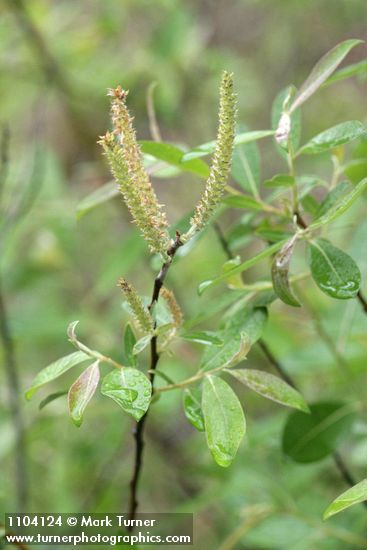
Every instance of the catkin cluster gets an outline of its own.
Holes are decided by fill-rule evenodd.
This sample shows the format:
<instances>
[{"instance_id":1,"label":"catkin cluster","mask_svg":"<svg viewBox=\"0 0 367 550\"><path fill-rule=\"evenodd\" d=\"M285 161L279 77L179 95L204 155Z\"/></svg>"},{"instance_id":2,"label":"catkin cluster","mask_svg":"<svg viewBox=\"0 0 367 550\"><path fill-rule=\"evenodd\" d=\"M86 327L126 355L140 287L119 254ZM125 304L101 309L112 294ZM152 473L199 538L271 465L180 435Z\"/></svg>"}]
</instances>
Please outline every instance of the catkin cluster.
<instances>
[{"instance_id":1,"label":"catkin cluster","mask_svg":"<svg viewBox=\"0 0 367 550\"><path fill-rule=\"evenodd\" d=\"M149 312L144 305L140 297L134 287L122 278L118 281L118 285L122 290L133 314L136 322L143 332L148 334L152 332L154 327L154 322Z\"/></svg>"},{"instance_id":2,"label":"catkin cluster","mask_svg":"<svg viewBox=\"0 0 367 550\"><path fill-rule=\"evenodd\" d=\"M183 241L188 240L195 232L199 231L206 226L213 214L220 201L226 186L230 171L234 141L235 133L235 126L237 107L236 95L233 90L233 75L224 71L221 83L220 90L219 123L216 144L209 176L202 196L198 204L195 209L194 214L191 220L191 227L187 234L182 236Z\"/></svg>"},{"instance_id":3,"label":"catkin cluster","mask_svg":"<svg viewBox=\"0 0 367 550\"><path fill-rule=\"evenodd\" d=\"M166 253L170 245L170 238L167 231L168 224L165 213L158 201L149 177L143 165L141 152L137 141L132 118L126 106L127 93L120 87L109 90L108 95L112 97L111 111L113 127L113 132L108 132L99 141L103 148L113 174L118 184L127 206L130 211L134 221L139 228L151 251L161 253L166 259Z\"/></svg>"},{"instance_id":4,"label":"catkin cluster","mask_svg":"<svg viewBox=\"0 0 367 550\"><path fill-rule=\"evenodd\" d=\"M113 127L113 132L108 132L99 141L103 148L111 169L133 219L139 228L151 251L160 253L166 261L170 258L167 253L172 243L167 230L167 221L165 213L158 201L149 177L143 165L141 152L137 142L132 118L126 106L127 93L119 86L108 91L108 95L112 97L111 111ZM233 90L233 75L224 71L220 88L219 123L216 144L209 176L202 196L190 221L190 228L188 232L181 236L181 243L185 242L207 225L220 201L225 189L230 170L235 132L236 106L236 95Z\"/></svg>"}]
</instances>

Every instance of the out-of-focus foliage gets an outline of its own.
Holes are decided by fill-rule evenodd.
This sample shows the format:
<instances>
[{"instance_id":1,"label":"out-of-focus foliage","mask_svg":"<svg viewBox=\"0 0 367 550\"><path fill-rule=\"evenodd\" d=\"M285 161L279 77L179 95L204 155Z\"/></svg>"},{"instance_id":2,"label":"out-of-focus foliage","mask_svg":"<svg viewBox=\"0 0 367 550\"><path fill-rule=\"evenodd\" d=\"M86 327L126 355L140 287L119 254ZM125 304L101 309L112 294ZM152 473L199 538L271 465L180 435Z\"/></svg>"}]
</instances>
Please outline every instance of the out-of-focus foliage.
<instances>
[{"instance_id":1,"label":"out-of-focus foliage","mask_svg":"<svg viewBox=\"0 0 367 550\"><path fill-rule=\"evenodd\" d=\"M154 104L162 138L188 150L213 139L216 129L217 87L223 67L234 72L239 100L239 120L249 131L271 128L271 105L278 92L291 84L300 85L316 60L336 43L351 37L366 39L367 6L365 0L274 0L186 1L182 0L126 1L7 0L0 4L1 85L0 90L1 124L10 128L8 172L2 198L8 216L27 197L16 224L1 224L0 247L1 288L6 298L23 391L42 367L72 350L63 336L68 323L79 317L81 332L93 337L93 346L123 360L123 323L127 318L116 281L125 275L148 296L157 265L144 259L145 247L119 199L111 200L77 220L76 210L80 200L110 179L96 142L109 124L106 89L120 83L130 91L129 99L140 139L151 139L146 106L147 88L155 81ZM223 470L214 464L202 444L202 435L189 427L173 391L156 402L150 423L141 498L146 510L195 512L197 548L231 548L228 537L237 532L238 548L327 549L365 548L366 512L358 505L324 525L321 519L324 508L347 488L330 458L305 466L290 462L283 454L281 434L289 413L237 385L236 390L246 403L247 438L230 470ZM66 418L66 396L60 396L39 412L36 399L26 406L27 447L30 490L29 511L115 511L124 509L132 459L129 421L110 399L97 397L78 431ZM366 376L365 319L357 301L334 302L311 284L302 285L303 309L292 309L276 301L263 338L287 372L295 376L309 402L342 400L355 394L363 401ZM197 283L214 276L225 257L210 228L188 256L180 258L180 269L170 272L170 282L188 318L199 310L203 320L222 298L222 287L208 297L197 295ZM366 83L364 75L325 87L304 107L303 143L339 121L365 119ZM168 170L154 180L160 200L166 204L171 222L176 222L196 203L203 185L192 171L177 177ZM0 454L3 463L0 490L0 509L16 511L14 492L14 438L3 369L1 375ZM365 278L367 226L361 206L334 225L333 244L346 245ZM358 480L367 476L367 423L363 413L340 449ZM246 248L252 210L230 210L222 218L233 249L240 251L243 261L255 255L254 247ZM200 349L190 342L180 344L179 355L165 359L171 378L182 379L197 370ZM268 143L259 142L264 179L284 171L282 160ZM349 177L357 182L367 175L367 142L363 138L353 150ZM255 346L248 358L250 368L268 368L267 360ZM240 149L259 179L256 153L246 144ZM365 45L351 52L348 64L366 58ZM246 283L256 283L262 271L257 267L246 273ZM265 224L257 233L273 242L274 229ZM308 268L298 255L292 261L292 271ZM249 184L236 171L232 177L247 191ZM301 160L305 173L316 159L306 156ZM76 377L68 372L63 380L66 390ZM208 322L217 328L221 311ZM277 227L276 241L284 228ZM64 389L56 384L50 392ZM233 223L243 216L243 225Z\"/></svg>"}]
</instances>

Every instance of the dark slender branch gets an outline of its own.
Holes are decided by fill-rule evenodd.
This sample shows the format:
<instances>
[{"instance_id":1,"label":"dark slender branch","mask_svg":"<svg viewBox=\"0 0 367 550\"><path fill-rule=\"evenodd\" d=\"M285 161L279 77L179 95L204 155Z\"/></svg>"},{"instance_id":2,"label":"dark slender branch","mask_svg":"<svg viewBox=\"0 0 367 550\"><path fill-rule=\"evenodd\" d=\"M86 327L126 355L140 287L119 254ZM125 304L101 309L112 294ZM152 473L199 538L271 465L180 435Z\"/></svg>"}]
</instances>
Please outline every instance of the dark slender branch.
<instances>
[{"instance_id":1,"label":"dark slender branch","mask_svg":"<svg viewBox=\"0 0 367 550\"><path fill-rule=\"evenodd\" d=\"M2 194L3 190L7 176L9 165L9 152L10 132L8 124L4 124L1 129L0 157L0 200L1 202Z\"/></svg>"},{"instance_id":2,"label":"dark slender branch","mask_svg":"<svg viewBox=\"0 0 367 550\"><path fill-rule=\"evenodd\" d=\"M12 337L2 285L1 274L0 275L0 339L2 343L4 363L4 367L8 385L9 407L12 420L15 437L15 476L16 498L17 512L26 511L27 497L26 450L24 420L19 396L20 394L20 388L18 372L18 366L16 360L14 342ZM9 156L9 130L7 126L3 126L0 150L0 190L4 187L8 170Z\"/></svg>"},{"instance_id":3,"label":"dark slender branch","mask_svg":"<svg viewBox=\"0 0 367 550\"><path fill-rule=\"evenodd\" d=\"M361 304L365 312L366 314L367 312L367 301L363 295L362 294L361 290L360 289L357 295L357 298Z\"/></svg>"},{"instance_id":4,"label":"dark slender branch","mask_svg":"<svg viewBox=\"0 0 367 550\"><path fill-rule=\"evenodd\" d=\"M137 493L139 480L141 473L143 460L144 440L144 432L145 424L149 409L144 416L134 425L133 433L135 440L135 457L133 473L130 483L129 508L129 518L134 520L138 506ZM176 231L176 237L174 242L168 251L169 258L163 265L154 282L151 302L148 308L151 312L159 298L160 291L163 285L166 276L169 269L172 264L173 259L179 247L183 245L180 239L180 234ZM154 390L154 384L155 372L159 359L159 354L157 348L157 336L153 336L150 343L151 355L150 369L149 376L152 387ZM133 525L130 525L129 530L133 531Z\"/></svg>"},{"instance_id":5,"label":"dark slender branch","mask_svg":"<svg viewBox=\"0 0 367 550\"><path fill-rule=\"evenodd\" d=\"M308 228L306 223L302 217L299 211L297 210L295 213L297 224L304 229Z\"/></svg>"},{"instance_id":6,"label":"dark slender branch","mask_svg":"<svg viewBox=\"0 0 367 550\"><path fill-rule=\"evenodd\" d=\"M271 365L273 366L280 375L284 381L297 390L297 387L294 381L286 372L283 367L270 350L267 345L263 339L259 339L258 344L261 349Z\"/></svg>"},{"instance_id":7,"label":"dark slender branch","mask_svg":"<svg viewBox=\"0 0 367 550\"><path fill-rule=\"evenodd\" d=\"M334 451L333 456L334 461L338 468L346 484L352 487L353 486L358 482L353 478L351 474L347 468L340 455L336 451L335 453Z\"/></svg>"},{"instance_id":8,"label":"dark slender branch","mask_svg":"<svg viewBox=\"0 0 367 550\"><path fill-rule=\"evenodd\" d=\"M8 382L9 407L15 434L15 477L17 508L18 513L26 511L28 493L26 467L26 446L24 420L20 400L20 388L17 365L13 340L10 329L5 301L1 286L1 279L0 282L0 337L2 342L5 372Z\"/></svg>"}]
</instances>

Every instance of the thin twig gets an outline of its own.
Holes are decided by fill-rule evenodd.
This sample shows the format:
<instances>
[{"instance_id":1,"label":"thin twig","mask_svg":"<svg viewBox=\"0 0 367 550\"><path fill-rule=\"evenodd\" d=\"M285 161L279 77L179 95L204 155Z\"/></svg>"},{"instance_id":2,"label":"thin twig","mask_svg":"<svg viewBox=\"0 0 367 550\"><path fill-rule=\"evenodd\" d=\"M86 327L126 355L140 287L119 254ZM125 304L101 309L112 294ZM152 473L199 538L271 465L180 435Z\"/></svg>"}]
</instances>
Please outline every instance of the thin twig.
<instances>
[{"instance_id":1,"label":"thin twig","mask_svg":"<svg viewBox=\"0 0 367 550\"><path fill-rule=\"evenodd\" d=\"M154 103L154 91L157 85L157 82L152 82L149 86L147 91L146 100L149 123L150 132L153 140L158 142L162 142L162 138L156 115Z\"/></svg>"},{"instance_id":2,"label":"thin twig","mask_svg":"<svg viewBox=\"0 0 367 550\"><path fill-rule=\"evenodd\" d=\"M20 400L20 388L18 372L18 367L15 353L14 342L12 336L4 297L2 289L2 285L0 280L0 337L2 342L5 372L8 382L9 406L15 434L15 480L16 490L17 512L26 512L28 496L28 492L26 466L26 444L24 420Z\"/></svg>"},{"instance_id":3,"label":"thin twig","mask_svg":"<svg viewBox=\"0 0 367 550\"><path fill-rule=\"evenodd\" d=\"M362 294L361 290L359 290L357 296L357 298L361 304L363 308L365 313L367 313L367 301L363 295Z\"/></svg>"},{"instance_id":4,"label":"thin twig","mask_svg":"<svg viewBox=\"0 0 367 550\"><path fill-rule=\"evenodd\" d=\"M286 372L283 367L270 350L268 346L263 339L258 340L258 344L261 349L271 365L274 367L283 379L283 380L296 389L296 385L293 379Z\"/></svg>"},{"instance_id":5,"label":"thin twig","mask_svg":"<svg viewBox=\"0 0 367 550\"><path fill-rule=\"evenodd\" d=\"M9 150L10 132L8 124L4 124L1 129L0 157L0 201L1 201L3 189L4 189L5 183L7 177L9 166Z\"/></svg>"},{"instance_id":6,"label":"thin twig","mask_svg":"<svg viewBox=\"0 0 367 550\"><path fill-rule=\"evenodd\" d=\"M20 400L20 388L17 364L14 343L11 331L2 285L1 274L0 275L0 337L3 349L4 366L8 383L9 407L14 429L15 439L15 475L16 497L17 511L21 512L26 510L28 492L26 468L26 447L24 422ZM4 187L8 170L9 156L9 130L5 125L2 134L0 153L0 189Z\"/></svg>"},{"instance_id":7,"label":"thin twig","mask_svg":"<svg viewBox=\"0 0 367 550\"><path fill-rule=\"evenodd\" d=\"M129 508L129 518L134 520L138 506L137 493L139 480L141 473L142 466L144 445L144 428L148 413L148 410L138 423L136 423L133 430L133 434L135 439L135 457L132 477L130 483ZM173 259L179 247L183 244L180 238L180 233L176 232L176 237L174 242L168 252L169 259L163 264L160 271L155 279L153 289L151 301L148 309L151 313L157 301L166 276L169 269L172 264ZM155 371L159 360L159 354L157 348L157 336L153 335L150 346L151 352L151 357L149 377L154 390ZM128 530L133 531L133 522L132 521Z\"/></svg>"}]
</instances>

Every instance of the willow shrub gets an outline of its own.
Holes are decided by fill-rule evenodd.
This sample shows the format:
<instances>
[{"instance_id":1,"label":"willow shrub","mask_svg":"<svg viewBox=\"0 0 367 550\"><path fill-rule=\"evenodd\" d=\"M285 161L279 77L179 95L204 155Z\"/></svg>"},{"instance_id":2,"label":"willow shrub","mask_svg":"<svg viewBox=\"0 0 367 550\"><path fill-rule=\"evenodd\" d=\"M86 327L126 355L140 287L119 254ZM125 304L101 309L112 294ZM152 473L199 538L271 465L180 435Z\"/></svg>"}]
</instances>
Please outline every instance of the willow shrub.
<instances>
[{"instance_id":1,"label":"willow shrub","mask_svg":"<svg viewBox=\"0 0 367 550\"><path fill-rule=\"evenodd\" d=\"M339 442L355 420L359 404L338 402L307 403L291 379L248 368L242 364L252 346L260 339L272 302L278 298L290 307L302 307L302 301L294 287L298 281L310 276L322 292L332 299L345 300L358 299L365 311L367 307L361 291L361 273L353 258L327 238L328 227L358 200L367 187L367 178L362 179L358 161L347 159L344 146L353 141L366 139L366 127L356 120L337 123L301 145L301 107L319 89L366 70L363 62L335 71L349 51L359 44L360 40L347 40L328 52L315 66L301 87L287 86L275 99L272 111L272 130L236 132L236 101L232 75L224 72L220 89L219 121L217 139L186 151L172 144L153 141L137 142L132 118L127 107L127 93L120 87L110 90L112 128L99 140L115 181L106 185L83 200L78 209L79 217L120 192L150 252L161 259L161 269L154 280L151 300L147 300L124 278L119 281L131 318L125 329L122 362L90 348L78 339L75 322L68 327L68 338L77 350L40 371L25 395L28 399L41 387L82 363L86 366L70 388L68 395L69 414L76 426L80 426L86 409L99 386L102 394L111 399L137 423L134 432L136 447L135 461L130 488L129 514L134 515L137 508L137 490L142 460L145 421L156 400L168 391L179 390L187 421L202 434L213 458L220 466L229 467L246 432L245 415L240 401L226 379L232 377L263 397L297 410L290 414L283 433L283 451L296 462L313 462L335 452ZM229 256L236 240L245 234L262 239L266 245L258 254L243 261L238 257L229 257L220 274L197 285L200 295L219 284L227 285L227 295L207 311L206 320L224 308L223 322L217 331L195 330L195 319L184 322L180 307L172 291L164 285L167 272L175 267L177 252L188 254L202 232L227 208L243 209L246 214L226 237L219 235ZM173 173L191 172L207 181L200 201L178 227L170 227L165 210L158 202L149 174L162 170L162 165L171 167ZM196 371L188 378L174 382L164 368L165 356L177 339L203 344L203 354ZM285 163L285 171L262 182L260 178L259 157L256 141L270 138ZM298 173L297 160L305 155L315 156L324 153L331 158L332 172L330 178ZM325 512L325 518L367 498L367 483L365 479L336 499ZM246 285L241 278L244 272L266 258L272 259L269 279ZM290 275L290 266L294 252L301 242L305 244L309 271ZM150 347L150 364L145 366L140 354ZM101 364L111 368L99 382ZM211 167L204 159L212 154ZM230 176L237 186L229 185ZM186 224L185 230L176 229Z\"/></svg>"}]
</instances>

